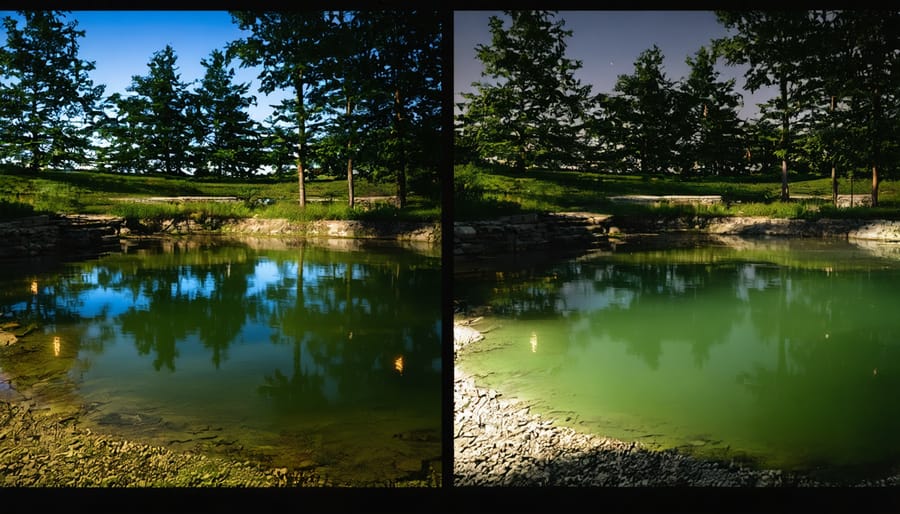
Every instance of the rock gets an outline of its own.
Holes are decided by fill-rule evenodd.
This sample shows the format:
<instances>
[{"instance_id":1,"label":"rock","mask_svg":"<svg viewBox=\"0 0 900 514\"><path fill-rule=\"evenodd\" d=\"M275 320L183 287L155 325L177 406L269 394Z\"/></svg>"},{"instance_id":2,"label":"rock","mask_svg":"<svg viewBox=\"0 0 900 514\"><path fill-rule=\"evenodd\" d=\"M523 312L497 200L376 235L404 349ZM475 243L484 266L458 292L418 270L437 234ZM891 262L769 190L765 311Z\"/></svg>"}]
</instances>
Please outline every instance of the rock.
<instances>
[{"instance_id":1,"label":"rock","mask_svg":"<svg viewBox=\"0 0 900 514\"><path fill-rule=\"evenodd\" d=\"M0 346L7 346L17 343L18 339L14 334L0 330Z\"/></svg>"}]
</instances>

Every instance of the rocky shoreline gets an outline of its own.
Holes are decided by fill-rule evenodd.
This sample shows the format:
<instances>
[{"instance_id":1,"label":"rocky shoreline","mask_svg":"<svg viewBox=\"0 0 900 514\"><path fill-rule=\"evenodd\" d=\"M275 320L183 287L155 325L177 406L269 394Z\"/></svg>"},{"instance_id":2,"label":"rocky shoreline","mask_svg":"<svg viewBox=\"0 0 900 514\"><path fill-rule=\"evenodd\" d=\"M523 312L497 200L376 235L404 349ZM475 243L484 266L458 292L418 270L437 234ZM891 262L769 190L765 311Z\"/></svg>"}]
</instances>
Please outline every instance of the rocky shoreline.
<instances>
[{"instance_id":1,"label":"rocky shoreline","mask_svg":"<svg viewBox=\"0 0 900 514\"><path fill-rule=\"evenodd\" d=\"M146 445L95 433L78 425L77 417L56 415L41 411L27 402L0 400L0 486L10 487L276 487L333 485L320 477L290 471L285 468L268 469L246 461L240 462L194 453L173 452L162 447Z\"/></svg>"},{"instance_id":2,"label":"rocky shoreline","mask_svg":"<svg viewBox=\"0 0 900 514\"><path fill-rule=\"evenodd\" d=\"M0 431L0 487L135 488L248 488L397 487L436 487L423 481L409 481L359 484L336 481L308 469L294 469L270 466L238 456L207 455L197 451L174 451L162 446L154 446L94 432L80 425L78 415L54 413L18 395L5 384L0 382Z\"/></svg>"},{"instance_id":3,"label":"rocky shoreline","mask_svg":"<svg viewBox=\"0 0 900 514\"><path fill-rule=\"evenodd\" d=\"M160 220L135 220L103 215L38 215L0 222L0 259L31 259L45 257L64 256L68 259L93 257L119 251L125 242L146 237L197 235L268 237L288 236L313 240L338 239L393 242L404 244L441 246L441 222L321 220L302 223L281 219L252 218L227 220L221 219L196 220L191 218Z\"/></svg>"},{"instance_id":4,"label":"rocky shoreline","mask_svg":"<svg viewBox=\"0 0 900 514\"><path fill-rule=\"evenodd\" d=\"M454 366L454 457L453 482L455 486L579 486L652 487L686 486L695 487L879 487L900 485L900 475L896 474L882 479L847 483L824 482L807 476L774 470L758 470L733 462L721 462L699 459L675 450L651 450L639 444L578 432L532 412L530 406L518 400L507 398L499 391L478 386L476 378ZM454 355L468 351L484 337L465 322L454 323Z\"/></svg>"}]
</instances>

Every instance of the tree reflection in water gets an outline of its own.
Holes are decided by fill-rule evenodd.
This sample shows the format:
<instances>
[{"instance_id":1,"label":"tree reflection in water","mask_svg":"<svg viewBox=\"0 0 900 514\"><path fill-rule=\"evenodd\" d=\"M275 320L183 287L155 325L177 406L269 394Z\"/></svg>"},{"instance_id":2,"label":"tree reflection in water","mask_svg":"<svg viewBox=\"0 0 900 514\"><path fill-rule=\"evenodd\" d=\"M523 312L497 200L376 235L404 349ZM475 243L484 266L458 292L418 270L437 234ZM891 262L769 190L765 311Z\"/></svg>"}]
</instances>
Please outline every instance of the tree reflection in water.
<instances>
[{"instance_id":1,"label":"tree reflection in water","mask_svg":"<svg viewBox=\"0 0 900 514\"><path fill-rule=\"evenodd\" d=\"M503 275L504 280L458 280L454 291L461 304L486 307L486 351L475 353L462 364L507 394L531 399L544 408L610 429L613 418L639 422L647 434L665 432L670 441L711 446L714 439L749 452L767 452L771 462L865 466L900 458L900 449L892 440L900 425L895 392L900 391L898 318L886 313L900 281L900 263L865 253L846 242L747 240L703 248L611 253ZM529 337L540 342L540 352L525 350Z\"/></svg>"},{"instance_id":2,"label":"tree reflection in water","mask_svg":"<svg viewBox=\"0 0 900 514\"><path fill-rule=\"evenodd\" d=\"M441 279L439 258L391 247L342 252L298 242L283 250L257 250L239 243L171 244L166 248L148 248L65 267L63 272L24 277L0 277L0 312L37 323L46 335L65 330L66 369L56 371L58 377L73 370L75 377L90 372L97 362L131 344L146 365L127 363L133 374L106 366L106 373L119 373L116 386L126 390L133 379L149 395L162 393L183 376L197 376L196 388L171 393L181 399L197 396L197 401L210 402L200 391L203 379L255 373L256 395L262 403L269 402L278 416L339 407L367 412L382 407L422 420L437 431L441 417ZM241 393L231 389L248 380L243 377L219 393L224 399ZM281 356L288 346L290 358L265 361L266 355ZM0 362L4 370L15 374L16 362ZM198 368L198 355L206 357L207 369ZM243 360L232 364L233 352L241 353ZM148 380L157 380L154 392L146 386ZM37 295L30 290L33 280L39 285ZM399 357L403 370L395 369Z\"/></svg>"}]
</instances>

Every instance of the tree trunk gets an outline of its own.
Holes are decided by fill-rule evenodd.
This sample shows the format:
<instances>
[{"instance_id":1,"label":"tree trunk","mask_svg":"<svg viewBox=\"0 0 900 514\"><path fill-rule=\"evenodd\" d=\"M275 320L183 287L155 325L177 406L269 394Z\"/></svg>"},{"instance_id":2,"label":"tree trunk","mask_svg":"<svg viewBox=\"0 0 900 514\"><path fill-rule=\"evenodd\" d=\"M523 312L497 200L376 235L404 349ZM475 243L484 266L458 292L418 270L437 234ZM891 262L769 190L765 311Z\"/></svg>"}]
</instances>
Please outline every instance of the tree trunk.
<instances>
[{"instance_id":1,"label":"tree trunk","mask_svg":"<svg viewBox=\"0 0 900 514\"><path fill-rule=\"evenodd\" d=\"M38 126L37 128L31 127L28 147L31 149L31 160L28 165L28 170L33 173L37 173L40 172L42 152L40 151L39 132L43 127ZM31 120L36 119L38 115L38 109L36 100L32 99L31 104L31 111L32 115Z\"/></svg>"},{"instance_id":2,"label":"tree trunk","mask_svg":"<svg viewBox=\"0 0 900 514\"><path fill-rule=\"evenodd\" d=\"M836 163L834 154L834 150L832 148L831 184L832 188L832 200L835 207L837 206L838 190L838 185L836 173ZM832 123L832 127L834 124L834 120L833 115L835 108L835 96L831 96L831 103Z\"/></svg>"},{"instance_id":3,"label":"tree trunk","mask_svg":"<svg viewBox=\"0 0 900 514\"><path fill-rule=\"evenodd\" d=\"M872 178L871 207L878 207L878 189L879 185L878 168L877 164L872 165Z\"/></svg>"},{"instance_id":4,"label":"tree trunk","mask_svg":"<svg viewBox=\"0 0 900 514\"><path fill-rule=\"evenodd\" d=\"M348 204L350 208L353 208L355 203L353 169L353 159L351 155L352 143L352 134L348 134L347 151L348 152L347 167L348 197ZM348 95L346 106L346 114L348 121L352 110L352 104Z\"/></svg>"},{"instance_id":5,"label":"tree trunk","mask_svg":"<svg viewBox=\"0 0 900 514\"><path fill-rule=\"evenodd\" d=\"M878 172L878 168L880 164L880 153L882 136L881 123L882 118L880 89L877 86L874 90L873 109L873 121L872 125L874 134L871 135L870 140L872 171L871 207L878 207L878 189L879 183Z\"/></svg>"},{"instance_id":6,"label":"tree trunk","mask_svg":"<svg viewBox=\"0 0 900 514\"><path fill-rule=\"evenodd\" d=\"M407 184L406 186L407 163L405 152L405 147L402 137L402 122L400 89L395 89L394 95L395 111L396 115L395 122L395 136L399 142L398 146L400 153L397 169L397 185L398 207L402 208L406 206Z\"/></svg>"},{"instance_id":7,"label":"tree trunk","mask_svg":"<svg viewBox=\"0 0 900 514\"><path fill-rule=\"evenodd\" d=\"M854 198L853 179L853 175L851 174L849 178L850 182L850 207L852 208L854 205Z\"/></svg>"},{"instance_id":8,"label":"tree trunk","mask_svg":"<svg viewBox=\"0 0 900 514\"><path fill-rule=\"evenodd\" d=\"M304 99L303 92L303 82L302 71L298 71L297 84L295 84L297 105L298 137L298 151L297 160L298 180L299 204L301 208L305 208L306 202L305 179L304 172L305 136L305 114L303 111L303 103Z\"/></svg>"},{"instance_id":9,"label":"tree trunk","mask_svg":"<svg viewBox=\"0 0 900 514\"><path fill-rule=\"evenodd\" d=\"M833 205L837 207L838 189L838 184L836 174L836 168L833 160L832 162L831 173L832 197Z\"/></svg>"},{"instance_id":10,"label":"tree trunk","mask_svg":"<svg viewBox=\"0 0 900 514\"><path fill-rule=\"evenodd\" d=\"M788 187L788 182L787 178L788 176L787 165L787 161L785 157L782 161L782 174L781 197L781 201L789 201L790 197Z\"/></svg>"},{"instance_id":11,"label":"tree trunk","mask_svg":"<svg viewBox=\"0 0 900 514\"><path fill-rule=\"evenodd\" d=\"M786 79L782 78L780 81L780 92L783 103L782 110L782 126L780 146L782 151L782 172L781 201L787 201L790 199L788 185L787 141L789 130L789 121L788 108L789 104L788 97L788 88Z\"/></svg>"}]
</instances>

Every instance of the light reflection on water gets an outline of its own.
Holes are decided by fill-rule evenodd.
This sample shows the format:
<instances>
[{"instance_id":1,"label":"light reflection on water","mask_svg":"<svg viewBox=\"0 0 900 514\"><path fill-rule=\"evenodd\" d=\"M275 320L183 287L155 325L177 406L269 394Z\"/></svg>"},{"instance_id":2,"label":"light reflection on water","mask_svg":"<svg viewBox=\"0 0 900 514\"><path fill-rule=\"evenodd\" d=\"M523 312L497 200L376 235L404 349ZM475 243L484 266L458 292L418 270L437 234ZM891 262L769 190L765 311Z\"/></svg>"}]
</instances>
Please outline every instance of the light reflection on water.
<instances>
[{"instance_id":1,"label":"light reflection on water","mask_svg":"<svg viewBox=\"0 0 900 514\"><path fill-rule=\"evenodd\" d=\"M416 462L440 457L441 388L440 258L389 248L350 252L303 245L287 250L256 250L235 243L161 251L157 248L66 266L61 270L23 278L14 272L0 277L0 314L40 327L18 344L20 353L4 357L0 366L22 388L65 383L69 396L93 409L87 418L99 429L138 435L160 442L205 437L223 447L243 446L285 466L312 461L339 479L382 480L401 477ZM432 435L426 443L407 435L424 431ZM48 356L58 362L48 378ZM149 425L121 420L156 419Z\"/></svg>"},{"instance_id":2,"label":"light reflection on water","mask_svg":"<svg viewBox=\"0 0 900 514\"><path fill-rule=\"evenodd\" d=\"M753 459L763 465L804 468L900 463L900 446L894 437L900 426L900 318L889 313L900 289L899 261L874 256L847 243L744 242L741 248L718 246L602 255L523 272L501 282L457 279L454 295L468 305L492 308L479 325L488 328L482 346L491 350L460 358L461 368L484 377L485 385L535 404L538 412L553 413L581 429L659 447L678 447L710 457Z\"/></svg>"}]
</instances>

